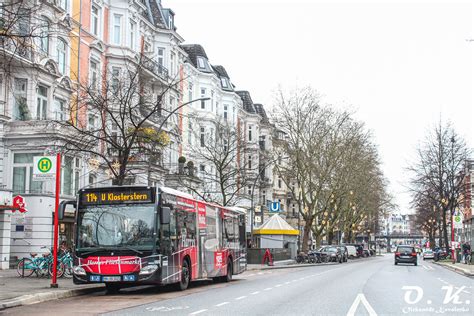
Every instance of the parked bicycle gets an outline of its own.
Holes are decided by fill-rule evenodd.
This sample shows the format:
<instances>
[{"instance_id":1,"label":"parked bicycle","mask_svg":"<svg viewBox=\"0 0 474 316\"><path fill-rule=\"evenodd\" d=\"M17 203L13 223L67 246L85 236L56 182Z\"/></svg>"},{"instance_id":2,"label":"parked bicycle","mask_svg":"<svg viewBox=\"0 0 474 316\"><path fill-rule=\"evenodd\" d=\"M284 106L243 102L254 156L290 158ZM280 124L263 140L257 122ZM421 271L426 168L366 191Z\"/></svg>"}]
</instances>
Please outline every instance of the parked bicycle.
<instances>
[{"instance_id":1,"label":"parked bicycle","mask_svg":"<svg viewBox=\"0 0 474 316\"><path fill-rule=\"evenodd\" d=\"M53 272L53 257L50 250L50 252L44 253L40 256L36 253L30 253L31 258L24 258L19 261L17 265L17 272L20 277L28 277L35 273L37 277L52 276ZM57 272L57 276L60 277L62 276L65 270L63 261L62 263L58 258ZM50 249L45 246L40 249Z\"/></svg>"}]
</instances>

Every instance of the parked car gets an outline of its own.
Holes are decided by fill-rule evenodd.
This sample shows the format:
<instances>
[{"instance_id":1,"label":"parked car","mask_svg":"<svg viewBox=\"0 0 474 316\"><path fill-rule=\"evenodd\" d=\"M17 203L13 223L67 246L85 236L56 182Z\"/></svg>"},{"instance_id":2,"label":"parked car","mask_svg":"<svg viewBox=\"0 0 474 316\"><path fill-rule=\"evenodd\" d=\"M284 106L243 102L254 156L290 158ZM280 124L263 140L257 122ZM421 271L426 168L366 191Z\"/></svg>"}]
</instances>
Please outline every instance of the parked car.
<instances>
[{"instance_id":1,"label":"parked car","mask_svg":"<svg viewBox=\"0 0 474 316\"><path fill-rule=\"evenodd\" d=\"M357 250L355 246L351 245L345 245L345 246L348 251L348 257L351 259L357 258L358 257L357 252Z\"/></svg>"},{"instance_id":2,"label":"parked car","mask_svg":"<svg viewBox=\"0 0 474 316\"><path fill-rule=\"evenodd\" d=\"M348 261L349 255L347 247L343 245L339 245L338 247L340 250L342 254L343 262L347 262Z\"/></svg>"},{"instance_id":3,"label":"parked car","mask_svg":"<svg viewBox=\"0 0 474 316\"><path fill-rule=\"evenodd\" d=\"M330 262L337 262L341 263L343 262L342 253L340 249L336 246L324 246L326 247L322 247L319 251L323 253L327 253Z\"/></svg>"},{"instance_id":4,"label":"parked car","mask_svg":"<svg viewBox=\"0 0 474 316\"><path fill-rule=\"evenodd\" d=\"M415 249L415 247L408 245L398 245L395 254L395 258L394 264L398 266L398 263L411 263L417 266L417 253Z\"/></svg>"},{"instance_id":5,"label":"parked car","mask_svg":"<svg viewBox=\"0 0 474 316\"><path fill-rule=\"evenodd\" d=\"M423 260L430 259L434 259L434 252L430 249L426 249L423 253Z\"/></svg>"}]
</instances>

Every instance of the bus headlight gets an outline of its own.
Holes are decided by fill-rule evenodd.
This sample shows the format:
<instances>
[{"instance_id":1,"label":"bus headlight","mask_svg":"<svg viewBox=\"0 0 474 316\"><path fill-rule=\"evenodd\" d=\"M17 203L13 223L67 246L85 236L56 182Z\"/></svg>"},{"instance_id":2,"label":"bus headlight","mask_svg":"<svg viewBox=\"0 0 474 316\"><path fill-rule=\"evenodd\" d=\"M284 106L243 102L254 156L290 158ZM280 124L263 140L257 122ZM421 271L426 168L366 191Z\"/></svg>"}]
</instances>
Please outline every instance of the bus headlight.
<instances>
[{"instance_id":1,"label":"bus headlight","mask_svg":"<svg viewBox=\"0 0 474 316\"><path fill-rule=\"evenodd\" d=\"M144 267L140 270L139 275L146 275L154 273L158 268L158 265L155 265L151 264L153 265L148 265Z\"/></svg>"},{"instance_id":2,"label":"bus headlight","mask_svg":"<svg viewBox=\"0 0 474 316\"><path fill-rule=\"evenodd\" d=\"M86 271L81 267L79 266L77 266L73 268L73 273L76 275L86 275Z\"/></svg>"}]
</instances>

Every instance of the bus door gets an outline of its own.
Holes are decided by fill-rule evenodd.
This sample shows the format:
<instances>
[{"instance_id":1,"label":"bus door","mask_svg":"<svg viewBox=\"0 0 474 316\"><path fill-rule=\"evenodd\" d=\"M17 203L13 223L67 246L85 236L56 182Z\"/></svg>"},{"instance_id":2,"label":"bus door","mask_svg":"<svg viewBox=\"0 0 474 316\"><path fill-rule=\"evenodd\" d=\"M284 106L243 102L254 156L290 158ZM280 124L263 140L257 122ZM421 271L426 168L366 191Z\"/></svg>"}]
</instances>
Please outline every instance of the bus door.
<instances>
[{"instance_id":1,"label":"bus door","mask_svg":"<svg viewBox=\"0 0 474 316\"><path fill-rule=\"evenodd\" d=\"M218 264L217 260L219 256L220 245L219 244L218 222L219 218L218 217L217 208L213 206L205 205L206 213L206 225L204 238L202 239L203 243L201 254L203 261L203 273L208 277L213 277L217 276L216 263Z\"/></svg>"},{"instance_id":2,"label":"bus door","mask_svg":"<svg viewBox=\"0 0 474 316\"><path fill-rule=\"evenodd\" d=\"M163 256L162 265L162 279L163 283L173 283L178 281L179 264L178 260L176 260L176 255L174 255L178 250L178 236L177 225L176 210L174 205L169 204L165 206L170 207L170 223L167 225L163 225L162 229L163 231L163 237L161 241L161 252Z\"/></svg>"}]
</instances>

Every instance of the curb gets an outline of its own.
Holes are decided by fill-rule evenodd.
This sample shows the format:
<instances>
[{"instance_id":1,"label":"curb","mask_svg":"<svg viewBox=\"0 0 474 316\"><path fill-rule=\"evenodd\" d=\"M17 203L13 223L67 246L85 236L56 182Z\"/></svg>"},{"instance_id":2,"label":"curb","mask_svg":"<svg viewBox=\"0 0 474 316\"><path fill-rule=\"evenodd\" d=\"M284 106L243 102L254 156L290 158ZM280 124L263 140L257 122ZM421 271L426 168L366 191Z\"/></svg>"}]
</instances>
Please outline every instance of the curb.
<instances>
[{"instance_id":1,"label":"curb","mask_svg":"<svg viewBox=\"0 0 474 316\"><path fill-rule=\"evenodd\" d=\"M39 293L34 294L24 295L14 298L2 301L0 301L0 311L9 308L39 303L57 299L65 298L87 294L105 289L105 286L101 285L96 285L98 286L84 288L63 290L55 291L51 291Z\"/></svg>"},{"instance_id":2,"label":"curb","mask_svg":"<svg viewBox=\"0 0 474 316\"><path fill-rule=\"evenodd\" d=\"M245 271L255 271L264 270L281 269L300 268L311 267L318 266L322 266L337 265L340 263L336 263L333 262L329 263L323 263L325 264L319 263L315 263L307 264L309 263L301 264L290 265L274 266L266 266L255 268L248 269Z\"/></svg>"},{"instance_id":3,"label":"curb","mask_svg":"<svg viewBox=\"0 0 474 316\"><path fill-rule=\"evenodd\" d=\"M463 269L457 267L453 267L449 265L441 264L443 263L433 262L436 264L450 270L459 273L457 274L462 274L469 277L474 277L474 273L469 272Z\"/></svg>"}]
</instances>

